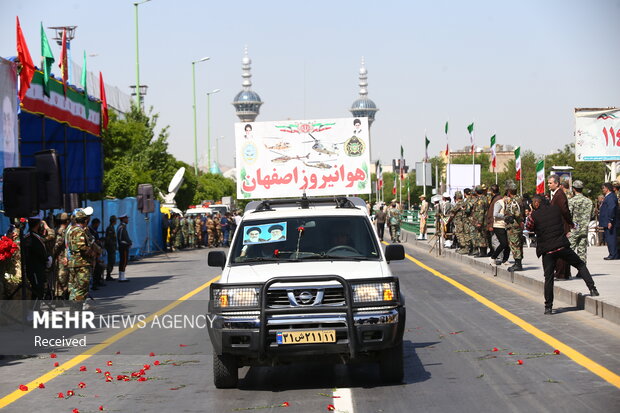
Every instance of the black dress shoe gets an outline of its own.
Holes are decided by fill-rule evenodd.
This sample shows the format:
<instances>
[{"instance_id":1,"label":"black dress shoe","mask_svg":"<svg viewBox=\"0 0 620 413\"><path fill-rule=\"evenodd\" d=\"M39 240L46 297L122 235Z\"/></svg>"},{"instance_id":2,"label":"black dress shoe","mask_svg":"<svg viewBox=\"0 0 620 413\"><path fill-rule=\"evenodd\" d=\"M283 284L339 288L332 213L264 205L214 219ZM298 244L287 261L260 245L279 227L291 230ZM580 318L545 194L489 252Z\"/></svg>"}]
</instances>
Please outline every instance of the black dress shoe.
<instances>
[{"instance_id":1,"label":"black dress shoe","mask_svg":"<svg viewBox=\"0 0 620 413\"><path fill-rule=\"evenodd\" d=\"M116 281L116 279L111 277L112 276L107 276L105 279L105 281Z\"/></svg>"},{"instance_id":2,"label":"black dress shoe","mask_svg":"<svg viewBox=\"0 0 620 413\"><path fill-rule=\"evenodd\" d=\"M605 256L604 260L617 260L618 258L610 256L606 257Z\"/></svg>"},{"instance_id":3,"label":"black dress shoe","mask_svg":"<svg viewBox=\"0 0 620 413\"><path fill-rule=\"evenodd\" d=\"M548 307L546 307L544 313L546 315L551 315L552 313L552 308Z\"/></svg>"},{"instance_id":4,"label":"black dress shoe","mask_svg":"<svg viewBox=\"0 0 620 413\"><path fill-rule=\"evenodd\" d=\"M595 286L594 288L590 289L590 295L593 296L599 296L600 294L596 288Z\"/></svg>"}]
</instances>

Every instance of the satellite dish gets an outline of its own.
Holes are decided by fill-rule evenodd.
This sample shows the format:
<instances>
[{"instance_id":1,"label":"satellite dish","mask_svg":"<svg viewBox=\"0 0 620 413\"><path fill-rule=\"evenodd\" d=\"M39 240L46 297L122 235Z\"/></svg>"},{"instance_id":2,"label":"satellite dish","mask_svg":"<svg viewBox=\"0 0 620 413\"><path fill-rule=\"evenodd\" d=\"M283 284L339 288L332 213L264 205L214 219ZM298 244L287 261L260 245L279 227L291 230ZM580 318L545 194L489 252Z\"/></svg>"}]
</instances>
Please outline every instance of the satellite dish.
<instances>
[{"instance_id":1,"label":"satellite dish","mask_svg":"<svg viewBox=\"0 0 620 413\"><path fill-rule=\"evenodd\" d=\"M184 179L185 168L181 167L175 174L174 176L170 182L168 188L168 192L171 193L176 193L182 184Z\"/></svg>"}]
</instances>

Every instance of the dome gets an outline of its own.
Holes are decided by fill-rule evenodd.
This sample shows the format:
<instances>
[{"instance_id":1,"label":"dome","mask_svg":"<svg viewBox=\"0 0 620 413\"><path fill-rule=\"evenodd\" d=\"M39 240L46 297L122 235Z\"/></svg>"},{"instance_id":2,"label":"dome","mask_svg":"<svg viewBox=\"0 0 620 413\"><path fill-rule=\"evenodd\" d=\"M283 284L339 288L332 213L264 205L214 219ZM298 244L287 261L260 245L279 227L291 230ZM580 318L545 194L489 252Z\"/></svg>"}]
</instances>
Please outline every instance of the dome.
<instances>
[{"instance_id":1,"label":"dome","mask_svg":"<svg viewBox=\"0 0 620 413\"><path fill-rule=\"evenodd\" d=\"M376 105L371 99L367 98L360 98L353 102L352 107L351 105L351 110L362 109L377 110L377 106Z\"/></svg>"},{"instance_id":2,"label":"dome","mask_svg":"<svg viewBox=\"0 0 620 413\"><path fill-rule=\"evenodd\" d=\"M250 90L243 90L236 95L233 103L237 103L237 102L241 103L250 102L261 102L260 96L257 93Z\"/></svg>"}]
</instances>

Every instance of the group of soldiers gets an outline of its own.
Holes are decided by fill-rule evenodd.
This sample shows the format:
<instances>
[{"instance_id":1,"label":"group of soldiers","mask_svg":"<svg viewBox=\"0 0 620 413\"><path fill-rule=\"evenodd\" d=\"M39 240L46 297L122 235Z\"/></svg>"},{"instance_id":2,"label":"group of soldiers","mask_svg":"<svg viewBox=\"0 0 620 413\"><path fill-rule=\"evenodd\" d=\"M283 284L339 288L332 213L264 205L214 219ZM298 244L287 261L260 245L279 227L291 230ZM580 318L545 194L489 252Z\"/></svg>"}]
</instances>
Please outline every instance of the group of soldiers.
<instances>
[{"instance_id":1,"label":"group of soldiers","mask_svg":"<svg viewBox=\"0 0 620 413\"><path fill-rule=\"evenodd\" d=\"M169 222L169 228L163 229L170 234L165 234L165 239L169 235L169 240L172 251L185 248L197 248L205 247L209 248L222 246L225 247L229 246L233 234L236 227L235 220L231 213L222 214L218 212L211 214L187 214L185 217L178 213L172 212Z\"/></svg>"}]
</instances>

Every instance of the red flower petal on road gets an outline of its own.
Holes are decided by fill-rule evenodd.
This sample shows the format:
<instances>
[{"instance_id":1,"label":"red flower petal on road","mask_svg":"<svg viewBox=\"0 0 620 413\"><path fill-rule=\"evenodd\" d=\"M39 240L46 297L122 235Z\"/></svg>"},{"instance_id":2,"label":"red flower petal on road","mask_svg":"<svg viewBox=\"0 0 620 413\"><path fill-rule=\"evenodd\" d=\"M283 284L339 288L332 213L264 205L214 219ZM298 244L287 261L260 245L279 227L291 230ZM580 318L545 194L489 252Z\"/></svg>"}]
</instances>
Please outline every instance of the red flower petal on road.
<instances>
[{"instance_id":1,"label":"red flower petal on road","mask_svg":"<svg viewBox=\"0 0 620 413\"><path fill-rule=\"evenodd\" d=\"M327 410L329 411L333 411L335 410L335 406L332 404L328 404L327 406Z\"/></svg>"},{"instance_id":2,"label":"red flower petal on road","mask_svg":"<svg viewBox=\"0 0 620 413\"><path fill-rule=\"evenodd\" d=\"M22 384L19 387L20 390L23 391L28 391L28 387Z\"/></svg>"},{"instance_id":3,"label":"red flower petal on road","mask_svg":"<svg viewBox=\"0 0 620 413\"><path fill-rule=\"evenodd\" d=\"M141 382L146 381L147 381L147 378L143 376L141 377L139 377L137 381Z\"/></svg>"},{"instance_id":4,"label":"red flower petal on road","mask_svg":"<svg viewBox=\"0 0 620 413\"><path fill-rule=\"evenodd\" d=\"M64 395L61 391L59 394L58 392L57 398L64 398Z\"/></svg>"},{"instance_id":5,"label":"red flower petal on road","mask_svg":"<svg viewBox=\"0 0 620 413\"><path fill-rule=\"evenodd\" d=\"M100 368L96 368L96 373L102 373L102 370Z\"/></svg>"},{"instance_id":6,"label":"red flower petal on road","mask_svg":"<svg viewBox=\"0 0 620 413\"><path fill-rule=\"evenodd\" d=\"M112 361L107 361L107 366L112 366L113 365Z\"/></svg>"},{"instance_id":7,"label":"red flower petal on road","mask_svg":"<svg viewBox=\"0 0 620 413\"><path fill-rule=\"evenodd\" d=\"M123 380L124 381L130 381L131 379L127 376L125 376Z\"/></svg>"},{"instance_id":8,"label":"red flower petal on road","mask_svg":"<svg viewBox=\"0 0 620 413\"><path fill-rule=\"evenodd\" d=\"M494 352L500 351L498 349L498 348L495 347L491 350Z\"/></svg>"},{"instance_id":9,"label":"red flower petal on road","mask_svg":"<svg viewBox=\"0 0 620 413\"><path fill-rule=\"evenodd\" d=\"M143 367L144 370L148 370L150 369L150 365L149 364L145 364Z\"/></svg>"},{"instance_id":10,"label":"red flower petal on road","mask_svg":"<svg viewBox=\"0 0 620 413\"><path fill-rule=\"evenodd\" d=\"M187 345L185 344L179 344L180 347L187 347Z\"/></svg>"},{"instance_id":11,"label":"red flower petal on road","mask_svg":"<svg viewBox=\"0 0 620 413\"><path fill-rule=\"evenodd\" d=\"M118 355L121 354L121 353L122 352L118 351L114 354Z\"/></svg>"},{"instance_id":12,"label":"red flower petal on road","mask_svg":"<svg viewBox=\"0 0 620 413\"><path fill-rule=\"evenodd\" d=\"M140 376L145 375L145 370L143 369L142 368L139 372L139 374Z\"/></svg>"},{"instance_id":13,"label":"red flower petal on road","mask_svg":"<svg viewBox=\"0 0 620 413\"><path fill-rule=\"evenodd\" d=\"M50 358L57 358L57 355L55 353L51 353L50 356Z\"/></svg>"},{"instance_id":14,"label":"red flower petal on road","mask_svg":"<svg viewBox=\"0 0 620 413\"><path fill-rule=\"evenodd\" d=\"M79 371L87 371L87 370L86 366L80 366Z\"/></svg>"},{"instance_id":15,"label":"red flower petal on road","mask_svg":"<svg viewBox=\"0 0 620 413\"><path fill-rule=\"evenodd\" d=\"M108 382L114 381L112 380L114 379L110 376L106 376L105 381Z\"/></svg>"},{"instance_id":16,"label":"red flower petal on road","mask_svg":"<svg viewBox=\"0 0 620 413\"><path fill-rule=\"evenodd\" d=\"M154 357L155 355L155 353L154 352L150 352L149 355L150 357Z\"/></svg>"},{"instance_id":17,"label":"red flower petal on road","mask_svg":"<svg viewBox=\"0 0 620 413\"><path fill-rule=\"evenodd\" d=\"M45 387L44 383L41 383L37 386L41 389L44 389Z\"/></svg>"},{"instance_id":18,"label":"red flower petal on road","mask_svg":"<svg viewBox=\"0 0 620 413\"><path fill-rule=\"evenodd\" d=\"M284 407L289 407L289 403L288 402L284 402L279 406Z\"/></svg>"},{"instance_id":19,"label":"red flower petal on road","mask_svg":"<svg viewBox=\"0 0 620 413\"><path fill-rule=\"evenodd\" d=\"M111 376L111 373L108 371L107 371L103 374L106 376Z\"/></svg>"},{"instance_id":20,"label":"red flower petal on road","mask_svg":"<svg viewBox=\"0 0 620 413\"><path fill-rule=\"evenodd\" d=\"M99 411L103 411L104 409L104 407L103 406L99 406L98 410L99 408Z\"/></svg>"},{"instance_id":21,"label":"red flower petal on road","mask_svg":"<svg viewBox=\"0 0 620 413\"><path fill-rule=\"evenodd\" d=\"M562 354L560 352L560 350L556 349L555 349L553 353L556 355Z\"/></svg>"},{"instance_id":22,"label":"red flower petal on road","mask_svg":"<svg viewBox=\"0 0 620 413\"><path fill-rule=\"evenodd\" d=\"M517 364L520 365L524 364L523 363L523 361L521 360L517 360Z\"/></svg>"},{"instance_id":23,"label":"red flower petal on road","mask_svg":"<svg viewBox=\"0 0 620 413\"><path fill-rule=\"evenodd\" d=\"M85 389L86 385L84 382L80 382L78 385L78 387L83 389L84 387Z\"/></svg>"},{"instance_id":24,"label":"red flower petal on road","mask_svg":"<svg viewBox=\"0 0 620 413\"><path fill-rule=\"evenodd\" d=\"M514 355L514 353L513 352L509 352L508 355Z\"/></svg>"},{"instance_id":25,"label":"red flower petal on road","mask_svg":"<svg viewBox=\"0 0 620 413\"><path fill-rule=\"evenodd\" d=\"M153 364L157 366L161 364L160 363L157 359Z\"/></svg>"},{"instance_id":26,"label":"red flower petal on road","mask_svg":"<svg viewBox=\"0 0 620 413\"><path fill-rule=\"evenodd\" d=\"M69 398L70 397L74 395L74 392L71 390L70 390L66 392L66 394Z\"/></svg>"},{"instance_id":27,"label":"red flower petal on road","mask_svg":"<svg viewBox=\"0 0 620 413\"><path fill-rule=\"evenodd\" d=\"M117 375L117 379L118 381L122 381L124 378L124 376L122 375Z\"/></svg>"},{"instance_id":28,"label":"red flower petal on road","mask_svg":"<svg viewBox=\"0 0 620 413\"><path fill-rule=\"evenodd\" d=\"M75 407L72 411L72 413L79 413L79 410L76 408Z\"/></svg>"},{"instance_id":29,"label":"red flower petal on road","mask_svg":"<svg viewBox=\"0 0 620 413\"><path fill-rule=\"evenodd\" d=\"M59 365L58 361L57 363L56 361L54 364L54 367L58 367Z\"/></svg>"}]
</instances>

